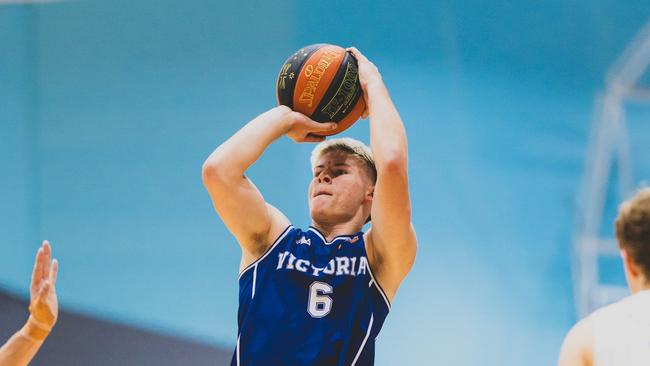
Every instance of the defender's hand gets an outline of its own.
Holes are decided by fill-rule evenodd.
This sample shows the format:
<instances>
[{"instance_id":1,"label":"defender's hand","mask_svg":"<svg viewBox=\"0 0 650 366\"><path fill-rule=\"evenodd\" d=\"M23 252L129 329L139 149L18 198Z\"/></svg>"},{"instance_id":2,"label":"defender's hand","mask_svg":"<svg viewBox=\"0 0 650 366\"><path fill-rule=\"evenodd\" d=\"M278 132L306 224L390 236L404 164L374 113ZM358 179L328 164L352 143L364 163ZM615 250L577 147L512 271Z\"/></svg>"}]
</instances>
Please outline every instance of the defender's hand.
<instances>
[{"instance_id":1,"label":"defender's hand","mask_svg":"<svg viewBox=\"0 0 650 366\"><path fill-rule=\"evenodd\" d=\"M301 113L293 111L288 108L283 106L282 108L286 108L286 119L288 122L288 126L286 132L287 136L296 142L320 142L325 140L325 136L318 136L318 132L327 132L337 128L336 122L320 123L313 120Z\"/></svg>"},{"instance_id":2,"label":"defender's hand","mask_svg":"<svg viewBox=\"0 0 650 366\"><path fill-rule=\"evenodd\" d=\"M375 86L383 86L383 79L376 66L370 61L355 47L348 47L346 50L352 53L356 59L358 64L360 85L364 93L363 95L367 106L369 102L367 99L368 93L368 89ZM363 113L362 118L366 118L368 114L367 107L366 108Z\"/></svg>"},{"instance_id":3,"label":"defender's hand","mask_svg":"<svg viewBox=\"0 0 650 366\"><path fill-rule=\"evenodd\" d=\"M51 248L49 242L45 240L37 253L33 270L30 291L30 301L29 310L31 314L28 323L30 326L30 336L38 339L45 338L56 322L58 315L58 301L55 288L58 270L58 262L55 258L52 262Z\"/></svg>"}]
</instances>

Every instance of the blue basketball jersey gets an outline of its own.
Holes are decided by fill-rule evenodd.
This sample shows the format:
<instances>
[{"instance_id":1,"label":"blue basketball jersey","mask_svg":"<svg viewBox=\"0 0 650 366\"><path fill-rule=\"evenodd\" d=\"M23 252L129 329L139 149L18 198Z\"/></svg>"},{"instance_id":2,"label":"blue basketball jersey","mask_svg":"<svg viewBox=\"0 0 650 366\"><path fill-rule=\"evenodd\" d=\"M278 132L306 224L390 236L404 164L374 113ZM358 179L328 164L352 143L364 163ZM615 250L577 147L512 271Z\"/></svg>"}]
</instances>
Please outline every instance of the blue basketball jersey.
<instances>
[{"instance_id":1,"label":"blue basketball jersey","mask_svg":"<svg viewBox=\"0 0 650 366\"><path fill-rule=\"evenodd\" d=\"M362 232L348 236L338 236L328 243L319 231L311 226L306 232L290 225L260 258L242 271L239 278L238 340L230 366L288 366L317 365L328 366L373 365L375 340L390 309L390 304L381 288L374 278L369 266Z\"/></svg>"}]
</instances>

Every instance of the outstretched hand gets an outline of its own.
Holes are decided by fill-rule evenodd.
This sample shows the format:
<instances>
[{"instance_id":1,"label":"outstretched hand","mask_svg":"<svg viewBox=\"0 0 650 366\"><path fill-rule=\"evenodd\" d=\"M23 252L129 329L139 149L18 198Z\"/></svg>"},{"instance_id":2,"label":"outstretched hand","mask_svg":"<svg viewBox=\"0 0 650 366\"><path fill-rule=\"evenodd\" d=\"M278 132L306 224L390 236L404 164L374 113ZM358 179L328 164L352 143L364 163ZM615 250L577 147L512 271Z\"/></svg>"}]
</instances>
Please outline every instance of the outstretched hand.
<instances>
[{"instance_id":1,"label":"outstretched hand","mask_svg":"<svg viewBox=\"0 0 650 366\"><path fill-rule=\"evenodd\" d=\"M30 303L29 308L30 314L29 323L45 333L49 333L56 322L58 315L58 301L55 288L58 270L58 262L56 259L52 260L52 251L49 243L46 239L38 250L36 257L32 275L30 290Z\"/></svg>"}]
</instances>

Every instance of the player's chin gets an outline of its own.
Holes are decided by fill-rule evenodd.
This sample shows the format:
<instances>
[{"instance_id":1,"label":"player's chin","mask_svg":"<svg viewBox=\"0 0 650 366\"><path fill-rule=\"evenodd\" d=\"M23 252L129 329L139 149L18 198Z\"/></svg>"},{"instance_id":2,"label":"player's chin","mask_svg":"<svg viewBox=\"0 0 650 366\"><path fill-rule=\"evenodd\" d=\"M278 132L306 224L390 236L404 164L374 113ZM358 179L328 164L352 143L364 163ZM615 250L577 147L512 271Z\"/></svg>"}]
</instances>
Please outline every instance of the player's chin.
<instances>
[{"instance_id":1,"label":"player's chin","mask_svg":"<svg viewBox=\"0 0 650 366\"><path fill-rule=\"evenodd\" d=\"M315 202L313 200L310 209L310 213L312 218L316 221L321 221L329 216L329 212L328 205L323 202ZM314 200L317 201L319 200Z\"/></svg>"}]
</instances>

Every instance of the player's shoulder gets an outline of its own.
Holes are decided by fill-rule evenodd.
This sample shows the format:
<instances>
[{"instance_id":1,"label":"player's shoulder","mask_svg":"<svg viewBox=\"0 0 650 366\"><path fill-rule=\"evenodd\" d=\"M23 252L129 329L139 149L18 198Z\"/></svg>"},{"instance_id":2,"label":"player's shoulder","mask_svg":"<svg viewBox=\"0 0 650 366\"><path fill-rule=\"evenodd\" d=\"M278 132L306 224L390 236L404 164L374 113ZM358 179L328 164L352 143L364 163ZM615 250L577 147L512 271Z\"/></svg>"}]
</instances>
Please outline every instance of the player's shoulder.
<instances>
[{"instance_id":1,"label":"player's shoulder","mask_svg":"<svg viewBox=\"0 0 650 366\"><path fill-rule=\"evenodd\" d=\"M589 315L590 320L596 327L596 323L602 322L612 318L616 318L624 315L634 306L635 302L635 296L628 296L615 302L602 307L596 310Z\"/></svg>"},{"instance_id":2,"label":"player's shoulder","mask_svg":"<svg viewBox=\"0 0 650 366\"><path fill-rule=\"evenodd\" d=\"M591 338L593 333L593 316L591 315L584 318L579 321L572 327L567 336L571 336L577 340L583 340ZM579 343L584 343L583 341Z\"/></svg>"},{"instance_id":3,"label":"player's shoulder","mask_svg":"<svg viewBox=\"0 0 650 366\"><path fill-rule=\"evenodd\" d=\"M592 316L587 316L576 323L569 331L565 337L562 346L558 366L572 365L593 365L593 320Z\"/></svg>"},{"instance_id":4,"label":"player's shoulder","mask_svg":"<svg viewBox=\"0 0 650 366\"><path fill-rule=\"evenodd\" d=\"M291 223L287 222L276 226L269 236L268 247L271 247L281 242L286 240L291 237L302 234L302 230Z\"/></svg>"},{"instance_id":5,"label":"player's shoulder","mask_svg":"<svg viewBox=\"0 0 650 366\"><path fill-rule=\"evenodd\" d=\"M411 223L407 232L405 232L403 236L399 238L400 245L405 245L413 248L413 256L417 248L418 242L417 235L413 224ZM370 226L367 231L364 232L364 240L368 243L383 242L385 238L379 233L382 231L373 229L373 226Z\"/></svg>"}]
</instances>

